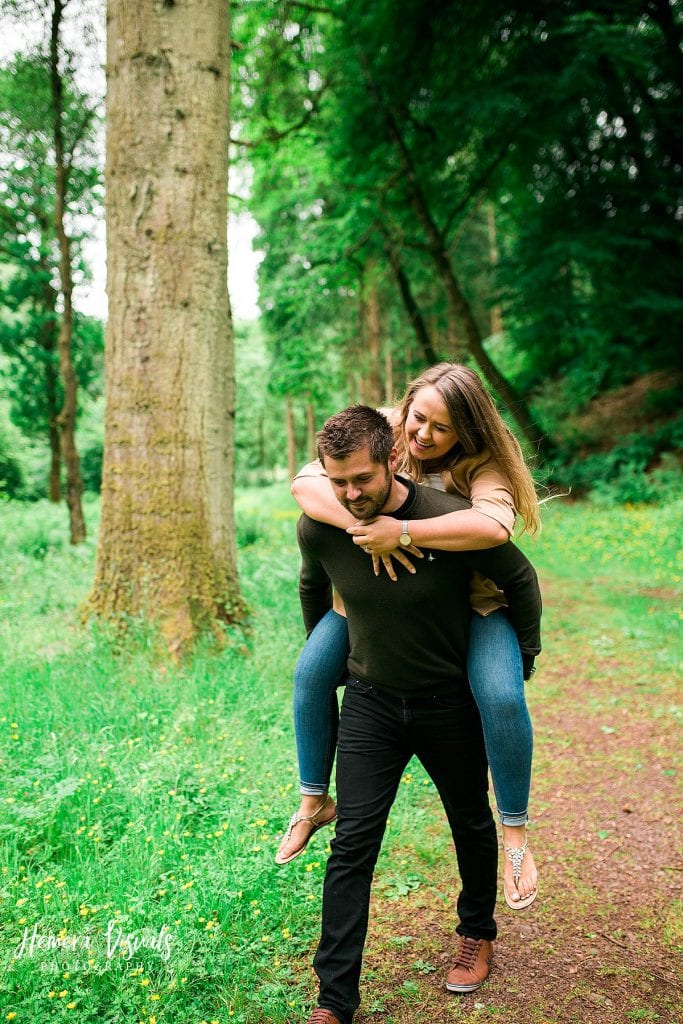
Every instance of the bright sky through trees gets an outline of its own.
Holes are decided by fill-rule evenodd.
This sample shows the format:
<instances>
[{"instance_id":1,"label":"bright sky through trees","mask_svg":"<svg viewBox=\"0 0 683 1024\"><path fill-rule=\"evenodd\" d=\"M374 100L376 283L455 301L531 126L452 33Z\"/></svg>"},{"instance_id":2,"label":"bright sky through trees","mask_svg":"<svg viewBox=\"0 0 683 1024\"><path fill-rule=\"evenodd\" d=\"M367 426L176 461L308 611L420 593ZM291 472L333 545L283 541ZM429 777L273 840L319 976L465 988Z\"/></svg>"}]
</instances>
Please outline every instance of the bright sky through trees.
<instances>
[{"instance_id":1,"label":"bright sky through trees","mask_svg":"<svg viewBox=\"0 0 683 1024\"><path fill-rule=\"evenodd\" d=\"M256 320L259 315L256 275L260 256L253 248L252 243L258 226L248 212L230 215L228 234L229 249L228 282L233 315L236 320ZM106 320L107 315L104 222L94 224L92 237L85 249L93 277L91 284L80 288L75 304L80 312Z\"/></svg>"},{"instance_id":2,"label":"bright sky through trees","mask_svg":"<svg viewBox=\"0 0 683 1024\"><path fill-rule=\"evenodd\" d=\"M252 242L258 229L254 220L246 210L229 216L229 259L228 280L233 316L239 320L256 320L259 315L256 275L261 256L253 251ZM90 239L84 245L84 253L92 274L90 283L76 287L74 294L74 305L79 312L105 320L107 316L106 275L106 258L104 218L92 222ZM0 38L0 64L9 60L14 52L32 46L39 34L38 26L33 32L30 25L24 24L20 27L5 20ZM85 88L103 93L104 85L101 68L104 61L104 26L98 24L98 52L86 80L81 84ZM231 183L231 191L237 189L242 196L245 190L235 183ZM69 19L65 21L66 37L69 42Z\"/></svg>"}]
</instances>

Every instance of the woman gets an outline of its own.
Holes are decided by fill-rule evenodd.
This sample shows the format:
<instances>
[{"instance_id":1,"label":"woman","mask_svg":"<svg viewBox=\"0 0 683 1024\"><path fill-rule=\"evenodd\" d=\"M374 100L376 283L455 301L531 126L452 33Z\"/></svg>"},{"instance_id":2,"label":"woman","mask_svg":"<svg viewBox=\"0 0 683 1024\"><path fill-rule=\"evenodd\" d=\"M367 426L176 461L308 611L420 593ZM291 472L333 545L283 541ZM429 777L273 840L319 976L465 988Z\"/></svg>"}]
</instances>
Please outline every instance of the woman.
<instances>
[{"instance_id":1,"label":"woman","mask_svg":"<svg viewBox=\"0 0 683 1024\"><path fill-rule=\"evenodd\" d=\"M400 472L407 473L417 482L458 492L471 500L473 508L410 523L412 544L446 551L493 547L511 538L517 513L530 533L539 529L538 504L533 483L520 449L475 372L457 364L443 363L431 368L411 383L399 408L393 413ZM472 615L467 672L480 712L506 852L504 891L506 902L515 910L528 906L537 894L537 871L526 839L532 751L532 730L524 695L524 679L532 671L533 657L525 659L504 610L505 598L492 582L479 577L472 580ZM342 606L335 594L335 604L310 635L295 670L294 714L301 782L302 801L279 848L275 861L286 864L302 853L314 832L335 819L335 806L327 794L336 740L337 716L336 686L344 679L349 640ZM295 479L291 493L310 517L346 529L373 559L378 574L380 557L393 579L397 578L387 553L391 552L411 573L417 571L403 551L422 556L415 546L400 550L401 522L385 515L362 525L339 505L319 465L311 464Z\"/></svg>"}]
</instances>

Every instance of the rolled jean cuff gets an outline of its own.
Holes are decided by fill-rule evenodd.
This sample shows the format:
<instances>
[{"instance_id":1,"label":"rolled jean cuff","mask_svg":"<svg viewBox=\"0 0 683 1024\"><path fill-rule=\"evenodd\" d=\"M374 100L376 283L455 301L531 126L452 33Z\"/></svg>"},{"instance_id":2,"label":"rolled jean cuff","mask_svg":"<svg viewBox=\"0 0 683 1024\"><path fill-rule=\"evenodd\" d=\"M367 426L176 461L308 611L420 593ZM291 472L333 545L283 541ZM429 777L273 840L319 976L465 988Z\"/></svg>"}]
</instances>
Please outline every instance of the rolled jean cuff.
<instances>
[{"instance_id":1,"label":"rolled jean cuff","mask_svg":"<svg viewBox=\"0 0 683 1024\"><path fill-rule=\"evenodd\" d=\"M529 820L528 812L524 812L517 814L510 814L503 812L498 809L497 812L498 819L500 824L511 827L518 827L526 825Z\"/></svg>"},{"instance_id":2,"label":"rolled jean cuff","mask_svg":"<svg viewBox=\"0 0 683 1024\"><path fill-rule=\"evenodd\" d=\"M300 791L301 795L323 795L327 794L329 786L325 784L319 784L311 783L311 784L301 781L300 784Z\"/></svg>"}]
</instances>

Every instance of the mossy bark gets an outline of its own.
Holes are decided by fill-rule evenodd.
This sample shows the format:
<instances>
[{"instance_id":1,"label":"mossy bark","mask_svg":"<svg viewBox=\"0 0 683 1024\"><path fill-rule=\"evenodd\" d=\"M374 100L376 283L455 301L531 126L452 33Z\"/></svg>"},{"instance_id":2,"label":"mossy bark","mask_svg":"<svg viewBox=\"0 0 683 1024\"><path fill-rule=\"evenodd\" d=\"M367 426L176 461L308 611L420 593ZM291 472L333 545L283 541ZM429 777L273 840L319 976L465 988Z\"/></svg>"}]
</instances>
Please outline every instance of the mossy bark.
<instances>
[{"instance_id":1,"label":"mossy bark","mask_svg":"<svg viewBox=\"0 0 683 1024\"><path fill-rule=\"evenodd\" d=\"M233 515L234 368L227 283L227 206L229 21L226 0L173 4L140 4L135 0L109 0L107 18L107 138L106 187L109 317L107 331L105 444L102 490L102 517L92 607L107 616L143 615L159 623L171 648L182 646L218 620L231 621L240 616Z\"/></svg>"}]
</instances>

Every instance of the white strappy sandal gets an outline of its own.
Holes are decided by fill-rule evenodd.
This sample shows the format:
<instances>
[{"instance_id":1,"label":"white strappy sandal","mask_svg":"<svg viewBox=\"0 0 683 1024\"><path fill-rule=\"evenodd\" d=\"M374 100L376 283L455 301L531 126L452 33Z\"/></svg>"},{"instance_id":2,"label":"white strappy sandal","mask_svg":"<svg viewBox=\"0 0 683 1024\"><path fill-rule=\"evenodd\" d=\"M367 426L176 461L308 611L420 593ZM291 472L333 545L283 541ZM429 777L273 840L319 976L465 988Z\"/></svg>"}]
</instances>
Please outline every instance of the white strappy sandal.
<instances>
[{"instance_id":1,"label":"white strappy sandal","mask_svg":"<svg viewBox=\"0 0 683 1024\"><path fill-rule=\"evenodd\" d=\"M320 829L333 822L337 818L336 807L332 816L323 820L318 817L332 799L327 793L318 808L311 815L302 815L296 812L290 819L287 830L282 840L275 858L275 864L282 865L289 863L304 852L312 836ZM313 826L302 845L285 857L281 853L282 845L291 837L294 827L301 822L310 822Z\"/></svg>"},{"instance_id":2,"label":"white strappy sandal","mask_svg":"<svg viewBox=\"0 0 683 1024\"><path fill-rule=\"evenodd\" d=\"M512 864L513 868L513 880L516 889L518 885L521 876L522 863L527 850L528 843L526 838L523 847L504 847L505 854ZM503 885L505 901L512 910L521 910L526 908L532 904L536 898L538 891L538 887L528 896L514 901L509 893L504 880Z\"/></svg>"}]
</instances>

